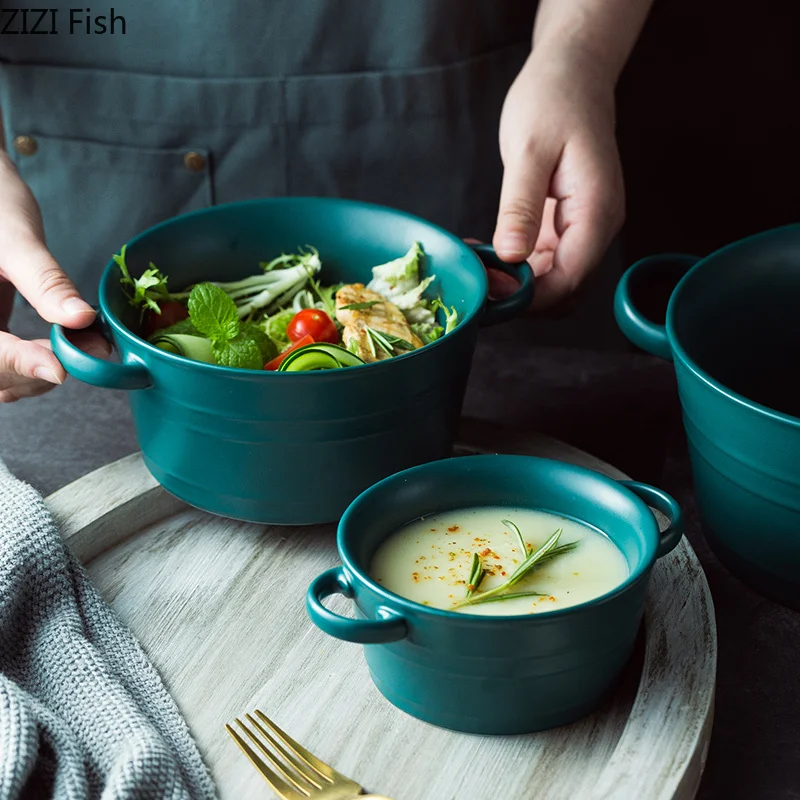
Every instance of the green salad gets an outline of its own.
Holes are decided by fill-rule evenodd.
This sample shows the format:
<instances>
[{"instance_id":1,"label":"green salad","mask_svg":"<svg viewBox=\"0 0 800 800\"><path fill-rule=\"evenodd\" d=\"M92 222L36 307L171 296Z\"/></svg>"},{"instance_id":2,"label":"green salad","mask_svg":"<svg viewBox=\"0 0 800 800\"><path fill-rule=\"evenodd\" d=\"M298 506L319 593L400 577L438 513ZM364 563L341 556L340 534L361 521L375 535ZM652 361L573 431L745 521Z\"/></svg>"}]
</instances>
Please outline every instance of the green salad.
<instances>
[{"instance_id":1,"label":"green salad","mask_svg":"<svg viewBox=\"0 0 800 800\"><path fill-rule=\"evenodd\" d=\"M139 278L132 278L126 264L126 247L113 257L121 272L120 284L131 305L142 310L142 335L158 348L194 360L235 368L276 370L284 372L342 368L389 359L420 348L451 332L460 321L455 307L446 307L440 297L424 297L436 276L420 277L425 253L417 241L406 254L373 268L370 283L324 285L318 277L323 265L318 250L312 246L259 263L259 272L240 281L199 283L173 292L167 277L152 262Z\"/></svg>"}]
</instances>

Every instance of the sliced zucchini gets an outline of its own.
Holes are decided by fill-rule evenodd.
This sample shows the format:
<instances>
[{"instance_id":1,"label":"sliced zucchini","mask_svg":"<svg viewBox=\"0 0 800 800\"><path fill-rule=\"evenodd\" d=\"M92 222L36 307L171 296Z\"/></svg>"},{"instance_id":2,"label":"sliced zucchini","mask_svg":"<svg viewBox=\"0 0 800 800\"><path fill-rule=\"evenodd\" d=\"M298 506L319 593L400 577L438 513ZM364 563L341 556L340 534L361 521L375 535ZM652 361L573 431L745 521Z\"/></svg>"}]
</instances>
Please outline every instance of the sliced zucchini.
<instances>
[{"instance_id":1,"label":"sliced zucchini","mask_svg":"<svg viewBox=\"0 0 800 800\"><path fill-rule=\"evenodd\" d=\"M190 359L212 364L216 363L213 353L211 342L207 338L184 334L171 334L157 333L150 338L150 343L161 349Z\"/></svg>"},{"instance_id":2,"label":"sliced zucchini","mask_svg":"<svg viewBox=\"0 0 800 800\"><path fill-rule=\"evenodd\" d=\"M288 355L281 364L278 371L298 372L315 370L330 369L359 365L365 363L360 357L337 345L322 343L314 343L299 348Z\"/></svg>"}]
</instances>

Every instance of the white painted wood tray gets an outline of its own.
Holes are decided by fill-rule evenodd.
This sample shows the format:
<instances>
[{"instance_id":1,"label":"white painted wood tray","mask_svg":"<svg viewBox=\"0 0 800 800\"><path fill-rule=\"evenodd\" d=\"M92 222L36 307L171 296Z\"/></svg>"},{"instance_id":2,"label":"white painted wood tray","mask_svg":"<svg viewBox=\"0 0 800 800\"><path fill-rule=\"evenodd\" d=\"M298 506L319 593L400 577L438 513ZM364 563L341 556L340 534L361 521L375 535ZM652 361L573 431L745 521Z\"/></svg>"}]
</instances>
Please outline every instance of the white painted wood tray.
<instances>
[{"instance_id":1,"label":"white painted wood tray","mask_svg":"<svg viewBox=\"0 0 800 800\"><path fill-rule=\"evenodd\" d=\"M72 548L85 564L99 589L141 641L184 714L215 779L221 800L268 799L274 796L223 729L224 723L258 706L311 751L374 791L399 800L590 800L682 800L695 796L703 768L712 726L717 646L713 607L703 570L686 540L654 567L640 645L615 695L593 716L553 731L521 737L483 737L453 733L419 722L389 705L371 684L361 647L329 638L311 624L304 609L304 593L313 576L337 563L334 527L292 528L251 525L214 517L186 506L159 488L136 453L90 474L51 495L47 501ZM580 451L550 439L474 424L463 427L459 452L513 452L539 455L576 463L621 478L621 472Z\"/></svg>"}]
</instances>

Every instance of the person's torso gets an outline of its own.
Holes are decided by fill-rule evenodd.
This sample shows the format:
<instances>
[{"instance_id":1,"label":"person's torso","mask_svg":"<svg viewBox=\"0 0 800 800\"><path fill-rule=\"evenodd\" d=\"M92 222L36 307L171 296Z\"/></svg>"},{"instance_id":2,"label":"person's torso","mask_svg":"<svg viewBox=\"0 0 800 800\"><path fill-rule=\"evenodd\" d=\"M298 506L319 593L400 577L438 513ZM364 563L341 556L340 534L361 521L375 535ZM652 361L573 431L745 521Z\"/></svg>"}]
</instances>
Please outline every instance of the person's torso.
<instances>
[{"instance_id":1,"label":"person's torso","mask_svg":"<svg viewBox=\"0 0 800 800\"><path fill-rule=\"evenodd\" d=\"M525 0L229 0L196 0L177 4L160 0L116 0L111 7L86 3L86 9L64 0L52 0L43 14L28 10L24 19L17 3L0 2L0 29L7 24L9 31L0 36L0 59L16 62L61 65L191 77L275 77L414 69L449 64L530 38L536 4ZM21 36L23 27L37 31Z\"/></svg>"},{"instance_id":2,"label":"person's torso","mask_svg":"<svg viewBox=\"0 0 800 800\"><path fill-rule=\"evenodd\" d=\"M461 235L487 236L493 225L501 172L496 132L504 94L529 51L535 4L521 0L240 0L175 4L154 0L119 0L111 7L92 7L89 13L57 0L32 32L0 35L0 99L8 149L41 204L50 247L89 295L111 253L134 234L165 218L214 203L259 196L303 194L343 196L387 204L415 212ZM0 3L0 29L32 30L39 15L28 11L24 20L6 2Z\"/></svg>"}]
</instances>

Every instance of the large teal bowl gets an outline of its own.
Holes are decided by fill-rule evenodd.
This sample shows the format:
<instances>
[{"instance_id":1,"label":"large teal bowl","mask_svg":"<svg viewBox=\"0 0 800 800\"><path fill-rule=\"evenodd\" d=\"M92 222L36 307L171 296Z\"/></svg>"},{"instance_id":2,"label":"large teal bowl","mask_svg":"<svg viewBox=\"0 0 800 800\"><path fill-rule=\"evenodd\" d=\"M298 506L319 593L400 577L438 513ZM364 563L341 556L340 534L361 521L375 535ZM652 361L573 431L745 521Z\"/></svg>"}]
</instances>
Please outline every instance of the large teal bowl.
<instances>
[{"instance_id":1,"label":"large teal bowl","mask_svg":"<svg viewBox=\"0 0 800 800\"><path fill-rule=\"evenodd\" d=\"M450 455L479 327L507 319L529 305L534 290L528 265L503 265L488 246L473 247L426 221L389 208L337 199L281 198L227 204L175 218L140 234L128 244L127 259L132 274L138 275L153 261L177 287L205 280L233 280L255 272L259 262L310 243L320 250L323 282L369 281L372 267L404 254L415 239L421 242L427 254L425 273L438 276L432 289L459 312L461 322L453 332L423 349L382 362L340 370L305 373L283 373L232 369L184 359L150 345L136 334L139 317L120 290L118 267L110 260L99 284L100 323L120 354L121 364L95 359L72 345L58 325L52 329L53 350L69 374L92 385L128 390L136 434L148 469L168 491L208 512L256 522L305 524L335 521L355 496L379 479L410 466ZM510 272L521 283L517 293L501 301L487 300L487 277L477 251L494 267Z\"/></svg>"},{"instance_id":2,"label":"large teal bowl","mask_svg":"<svg viewBox=\"0 0 800 800\"><path fill-rule=\"evenodd\" d=\"M682 536L682 513L676 502L662 491L640 483L613 480L598 473L561 462L533 457L489 455L448 459L416 467L385 479L356 498L338 524L337 548L343 564L320 575L307 590L307 608L314 623L331 636L365 645L365 655L374 684L391 703L415 717L445 728L478 734L520 734L568 724L594 710L613 686L632 651L643 612L649 578L654 562L674 548ZM439 610L402 598L371 579L368 569L373 555L385 538L411 520L440 511L477 506L506 506L545 510L581 521L605 533L618 546L629 563L629 577L615 590L591 601L566 609L520 616L490 617ZM324 598L337 592L353 599L356 619L340 616L323 605ZM661 534L650 505L667 515L671 523Z\"/></svg>"},{"instance_id":3,"label":"large teal bowl","mask_svg":"<svg viewBox=\"0 0 800 800\"><path fill-rule=\"evenodd\" d=\"M658 356L674 360L694 480L695 493L706 536L716 555L731 571L760 592L794 608L800 608L800 330L800 225L793 225L745 239L701 259L683 254L649 257L631 266L618 285L614 313L623 332L637 345ZM666 313L666 326L646 317L640 309L642 294L657 283L673 287Z\"/></svg>"}]
</instances>

